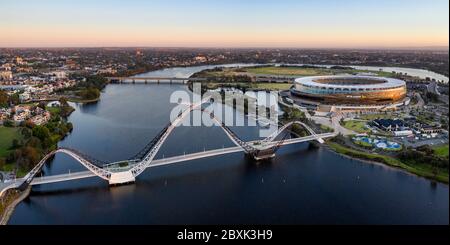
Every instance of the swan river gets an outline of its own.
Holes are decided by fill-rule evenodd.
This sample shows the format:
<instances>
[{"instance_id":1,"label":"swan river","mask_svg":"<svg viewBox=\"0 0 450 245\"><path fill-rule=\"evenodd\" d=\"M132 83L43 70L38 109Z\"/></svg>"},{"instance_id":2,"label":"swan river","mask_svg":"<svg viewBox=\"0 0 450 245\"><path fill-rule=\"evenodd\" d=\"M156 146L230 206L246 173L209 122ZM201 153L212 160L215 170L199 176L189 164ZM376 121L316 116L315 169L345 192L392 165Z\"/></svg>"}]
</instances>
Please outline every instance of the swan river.
<instances>
[{"instance_id":1,"label":"swan river","mask_svg":"<svg viewBox=\"0 0 450 245\"><path fill-rule=\"evenodd\" d=\"M326 149L309 143L283 146L271 162L256 164L245 157L243 153L236 153L149 169L139 176L135 184L116 187L110 187L106 181L94 178L33 187L31 195L18 205L8 224L449 224L449 185L433 182L390 167L345 158ZM73 148L101 160L114 161L126 159L139 151L168 123L171 110L175 105L169 102L170 95L176 90L189 91L184 84L111 84L106 87L98 103L83 105L75 105L76 110L69 118L75 130L58 145ZM169 137L156 157L160 158L234 146L220 127L178 127ZM44 167L43 175L52 175L86 170L70 157L59 154ZM144 74L145 76L186 77L207 67L165 69ZM258 139L258 127L243 127L234 127L233 131L246 140Z\"/></svg>"}]
</instances>

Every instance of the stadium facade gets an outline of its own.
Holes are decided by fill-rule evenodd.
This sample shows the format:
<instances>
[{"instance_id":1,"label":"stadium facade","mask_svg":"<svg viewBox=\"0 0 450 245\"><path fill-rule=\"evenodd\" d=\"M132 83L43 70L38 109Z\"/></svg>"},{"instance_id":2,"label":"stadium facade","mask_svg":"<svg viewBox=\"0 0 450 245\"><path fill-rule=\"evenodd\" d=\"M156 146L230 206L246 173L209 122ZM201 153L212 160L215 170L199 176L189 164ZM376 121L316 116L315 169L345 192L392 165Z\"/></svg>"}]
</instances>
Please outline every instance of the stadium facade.
<instances>
[{"instance_id":1,"label":"stadium facade","mask_svg":"<svg viewBox=\"0 0 450 245\"><path fill-rule=\"evenodd\" d=\"M404 100L407 94L406 83L402 80L390 78L369 76L335 75L337 76L320 76L299 78L295 80L295 84L291 91L292 94L301 98L319 102L323 104L367 105L377 105L395 103Z\"/></svg>"}]
</instances>

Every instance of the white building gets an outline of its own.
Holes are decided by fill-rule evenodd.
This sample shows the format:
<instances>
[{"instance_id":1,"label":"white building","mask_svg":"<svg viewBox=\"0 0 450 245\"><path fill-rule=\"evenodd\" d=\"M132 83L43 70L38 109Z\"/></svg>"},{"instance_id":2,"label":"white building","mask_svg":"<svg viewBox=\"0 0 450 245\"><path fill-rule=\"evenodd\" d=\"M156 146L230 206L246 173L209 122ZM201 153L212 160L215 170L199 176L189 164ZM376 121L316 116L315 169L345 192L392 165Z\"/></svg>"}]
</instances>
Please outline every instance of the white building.
<instances>
[{"instance_id":1,"label":"white building","mask_svg":"<svg viewBox=\"0 0 450 245\"><path fill-rule=\"evenodd\" d=\"M31 97L30 93L25 92L21 94L19 94L19 99L22 103L25 102L29 101L31 98Z\"/></svg>"},{"instance_id":2,"label":"white building","mask_svg":"<svg viewBox=\"0 0 450 245\"><path fill-rule=\"evenodd\" d=\"M196 56L194 59L195 61L200 62L206 62L207 60L208 59L204 56Z\"/></svg>"},{"instance_id":3,"label":"white building","mask_svg":"<svg viewBox=\"0 0 450 245\"><path fill-rule=\"evenodd\" d=\"M398 137L409 136L413 135L414 134L413 131L409 130L404 130L402 131L394 131L394 136Z\"/></svg>"}]
</instances>

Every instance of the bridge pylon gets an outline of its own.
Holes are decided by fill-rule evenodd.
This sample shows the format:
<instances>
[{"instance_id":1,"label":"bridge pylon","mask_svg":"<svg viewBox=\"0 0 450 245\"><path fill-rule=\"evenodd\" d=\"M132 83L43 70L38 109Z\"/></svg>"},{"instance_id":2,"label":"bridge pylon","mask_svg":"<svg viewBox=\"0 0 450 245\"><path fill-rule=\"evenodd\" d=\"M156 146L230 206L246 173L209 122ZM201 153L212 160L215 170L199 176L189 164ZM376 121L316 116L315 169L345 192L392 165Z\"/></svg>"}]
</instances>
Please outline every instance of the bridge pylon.
<instances>
[{"instance_id":1,"label":"bridge pylon","mask_svg":"<svg viewBox=\"0 0 450 245\"><path fill-rule=\"evenodd\" d=\"M257 152L252 154L247 154L255 160L258 161L269 160L276 157L274 149L270 148L269 149L261 150Z\"/></svg>"},{"instance_id":2,"label":"bridge pylon","mask_svg":"<svg viewBox=\"0 0 450 245\"><path fill-rule=\"evenodd\" d=\"M109 184L112 185L119 185L123 184L134 183L135 182L135 178L131 171L124 171L126 172L122 172L112 173L110 178L109 180Z\"/></svg>"}]
</instances>

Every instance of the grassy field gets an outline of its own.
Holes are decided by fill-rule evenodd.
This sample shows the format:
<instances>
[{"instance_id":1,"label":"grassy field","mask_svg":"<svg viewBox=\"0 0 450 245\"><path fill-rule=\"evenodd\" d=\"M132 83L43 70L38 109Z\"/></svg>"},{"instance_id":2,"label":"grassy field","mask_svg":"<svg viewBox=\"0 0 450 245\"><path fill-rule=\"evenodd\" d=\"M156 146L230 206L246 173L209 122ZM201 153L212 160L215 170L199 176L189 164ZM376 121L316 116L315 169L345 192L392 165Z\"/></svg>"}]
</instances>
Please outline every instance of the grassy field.
<instances>
[{"instance_id":1,"label":"grassy field","mask_svg":"<svg viewBox=\"0 0 450 245\"><path fill-rule=\"evenodd\" d=\"M345 121L343 126L348 129L354 131L358 133L369 133L370 131L369 129L365 128L366 123L364 122L351 120L349 121Z\"/></svg>"},{"instance_id":2,"label":"grassy field","mask_svg":"<svg viewBox=\"0 0 450 245\"><path fill-rule=\"evenodd\" d=\"M60 107L55 107L47 106L46 109L48 111L53 115L59 115L60 111L61 111Z\"/></svg>"},{"instance_id":3,"label":"grassy field","mask_svg":"<svg viewBox=\"0 0 450 245\"><path fill-rule=\"evenodd\" d=\"M12 128L1 126L0 127L0 157L5 157L9 154L12 143L14 139L18 139L18 140L22 139L22 137L20 133L18 128Z\"/></svg>"},{"instance_id":4,"label":"grassy field","mask_svg":"<svg viewBox=\"0 0 450 245\"><path fill-rule=\"evenodd\" d=\"M263 75L261 74L270 75L279 75L302 76L308 76L329 75L333 75L347 73L351 74L356 73L370 73L385 77L392 77L393 75L392 73L380 71L356 70L337 69L317 68L293 67L286 67L270 66L268 67L258 67L244 68L246 72L254 74Z\"/></svg>"},{"instance_id":5,"label":"grassy field","mask_svg":"<svg viewBox=\"0 0 450 245\"><path fill-rule=\"evenodd\" d=\"M325 125L322 125L320 126L323 131L328 132L333 132L334 130L334 129Z\"/></svg>"},{"instance_id":6,"label":"grassy field","mask_svg":"<svg viewBox=\"0 0 450 245\"><path fill-rule=\"evenodd\" d=\"M239 76L247 76L252 77L256 75L268 75L291 76L296 76L300 77L305 76L309 76L332 75L346 73L362 73L370 71L358 70L335 69L319 68L292 67L268 66L266 67L231 68L225 68L221 70L213 70L201 72L201 77L207 77L212 78L210 82L206 83L208 89L216 89L224 82L219 80L214 81L213 77L219 78ZM238 85L245 84L250 89L277 90L288 90L293 85L285 83L249 83L245 82ZM229 86L237 85L235 79L225 83ZM370 72L375 74L387 76L393 74L380 72ZM71 99L69 101L78 102L82 102Z\"/></svg>"},{"instance_id":7,"label":"grassy field","mask_svg":"<svg viewBox=\"0 0 450 245\"><path fill-rule=\"evenodd\" d=\"M361 115L360 117L361 119L370 121L381 118L384 119L393 119L397 117L398 116L396 116L389 114L385 114L382 113L378 114L373 114Z\"/></svg>"},{"instance_id":8,"label":"grassy field","mask_svg":"<svg viewBox=\"0 0 450 245\"><path fill-rule=\"evenodd\" d=\"M256 86L257 89L274 90L288 90L293 86L292 84L284 83L257 83Z\"/></svg>"},{"instance_id":9,"label":"grassy field","mask_svg":"<svg viewBox=\"0 0 450 245\"><path fill-rule=\"evenodd\" d=\"M449 183L449 174L447 170L439 169L436 175L435 173L434 175L432 167L426 164L416 164L412 165L404 163L397 159L389 156L377 154L368 153L355 150L346 147L334 142L327 142L328 146L336 152L341 154L360 159L384 163L390 166L403 169L411 173L424 177L446 183Z\"/></svg>"},{"instance_id":10,"label":"grassy field","mask_svg":"<svg viewBox=\"0 0 450 245\"><path fill-rule=\"evenodd\" d=\"M261 67L233 68L225 68L220 71L208 71L201 74L202 77L223 77L241 75L260 75L299 76L297 77L308 76L333 75L348 73L346 74L365 73L369 73L380 76L385 77L391 77L395 75L389 72L377 71L360 70L352 69L333 69L323 68L293 67L271 66L263 66Z\"/></svg>"},{"instance_id":11,"label":"grassy field","mask_svg":"<svg viewBox=\"0 0 450 245\"><path fill-rule=\"evenodd\" d=\"M248 72L254 74L278 75L307 76L328 75L329 75L333 74L332 70L326 69L312 68L290 67L253 67L255 68L250 68L244 69Z\"/></svg>"},{"instance_id":12,"label":"grassy field","mask_svg":"<svg viewBox=\"0 0 450 245\"><path fill-rule=\"evenodd\" d=\"M446 145L433 147L434 150L436 155L444 157L448 157L449 155L449 146L448 144Z\"/></svg>"},{"instance_id":13,"label":"grassy field","mask_svg":"<svg viewBox=\"0 0 450 245\"><path fill-rule=\"evenodd\" d=\"M230 86L240 86L245 85L247 89L264 90L287 90L291 88L292 84L284 83L209 83L205 86L209 89L216 89L223 85Z\"/></svg>"},{"instance_id":14,"label":"grassy field","mask_svg":"<svg viewBox=\"0 0 450 245\"><path fill-rule=\"evenodd\" d=\"M364 141L356 140L354 140L354 143L361 146L368 147L372 147L373 149L373 145Z\"/></svg>"}]
</instances>

